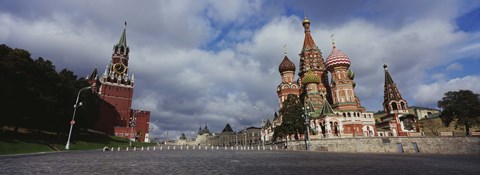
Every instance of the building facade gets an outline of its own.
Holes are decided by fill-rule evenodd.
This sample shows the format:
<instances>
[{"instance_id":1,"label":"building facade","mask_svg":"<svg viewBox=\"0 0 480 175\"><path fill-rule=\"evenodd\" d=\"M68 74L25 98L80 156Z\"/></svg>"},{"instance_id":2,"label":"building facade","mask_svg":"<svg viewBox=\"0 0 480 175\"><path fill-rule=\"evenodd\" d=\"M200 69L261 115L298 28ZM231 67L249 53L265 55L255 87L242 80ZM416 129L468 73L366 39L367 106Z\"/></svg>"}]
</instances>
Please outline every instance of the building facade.
<instances>
[{"instance_id":1,"label":"building facade","mask_svg":"<svg viewBox=\"0 0 480 175\"><path fill-rule=\"evenodd\" d=\"M305 33L303 46L299 56L300 57L299 66L298 78L295 82L295 74L296 66L287 56L286 51L284 57L279 66L279 72L282 79L281 83L277 87L277 93L279 100L279 108L283 108L282 104L286 99L289 94L297 95L303 101L305 112L309 117L310 134L312 139L363 136L374 136L376 131L373 112L368 112L361 104L360 100L355 93L355 84L354 79L355 75L350 68L351 61L347 55L338 49L332 37L332 51L325 61L323 57L322 53L315 43L311 34L310 25L310 21L305 17L302 23ZM281 114L274 118L271 124L268 119L262 127L262 140L268 141L272 139L273 128L280 125L282 121ZM329 73L331 79L329 82Z\"/></svg>"},{"instance_id":2,"label":"building facade","mask_svg":"<svg viewBox=\"0 0 480 175\"><path fill-rule=\"evenodd\" d=\"M98 75L98 71L96 67L91 75L87 78L90 84L95 87L97 93L101 100L99 108L100 108L100 116L94 128L94 129L110 135L127 138L138 141L148 141L148 137L150 117L150 111L136 110L131 108L135 81L134 79L134 75L129 76L129 54L130 50L127 44L126 35L126 22L125 27L118 43L113 46L113 50L110 62L106 67L104 72L102 75Z\"/></svg>"}]
</instances>

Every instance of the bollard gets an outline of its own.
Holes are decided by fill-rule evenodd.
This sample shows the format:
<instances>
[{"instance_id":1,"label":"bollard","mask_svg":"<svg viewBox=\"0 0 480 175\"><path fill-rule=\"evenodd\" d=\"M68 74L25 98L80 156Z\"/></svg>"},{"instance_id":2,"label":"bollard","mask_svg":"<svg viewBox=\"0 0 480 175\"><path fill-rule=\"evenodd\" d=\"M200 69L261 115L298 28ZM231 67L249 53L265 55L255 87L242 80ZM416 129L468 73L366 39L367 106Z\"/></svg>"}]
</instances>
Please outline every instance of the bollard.
<instances>
[{"instance_id":1,"label":"bollard","mask_svg":"<svg viewBox=\"0 0 480 175\"><path fill-rule=\"evenodd\" d=\"M149 151L150 147L147 147L147 151Z\"/></svg>"},{"instance_id":2,"label":"bollard","mask_svg":"<svg viewBox=\"0 0 480 175\"><path fill-rule=\"evenodd\" d=\"M161 146L160 149L161 151L163 148L163 146Z\"/></svg>"},{"instance_id":3,"label":"bollard","mask_svg":"<svg viewBox=\"0 0 480 175\"><path fill-rule=\"evenodd\" d=\"M129 151L129 147L128 148L127 146L126 151Z\"/></svg>"},{"instance_id":4,"label":"bollard","mask_svg":"<svg viewBox=\"0 0 480 175\"><path fill-rule=\"evenodd\" d=\"M204 147L206 151L208 147L206 145L205 147Z\"/></svg>"},{"instance_id":5,"label":"bollard","mask_svg":"<svg viewBox=\"0 0 480 175\"><path fill-rule=\"evenodd\" d=\"M217 146L216 148L218 151L219 147L219 146Z\"/></svg>"},{"instance_id":6,"label":"bollard","mask_svg":"<svg viewBox=\"0 0 480 175\"><path fill-rule=\"evenodd\" d=\"M194 150L195 148L195 144L192 149Z\"/></svg>"},{"instance_id":7,"label":"bollard","mask_svg":"<svg viewBox=\"0 0 480 175\"><path fill-rule=\"evenodd\" d=\"M176 148L176 146L173 146L173 150L177 149Z\"/></svg>"},{"instance_id":8,"label":"bollard","mask_svg":"<svg viewBox=\"0 0 480 175\"><path fill-rule=\"evenodd\" d=\"M183 150L183 145L179 148L182 150Z\"/></svg>"},{"instance_id":9,"label":"bollard","mask_svg":"<svg viewBox=\"0 0 480 175\"><path fill-rule=\"evenodd\" d=\"M238 150L238 146L236 146L236 150Z\"/></svg>"},{"instance_id":10,"label":"bollard","mask_svg":"<svg viewBox=\"0 0 480 175\"><path fill-rule=\"evenodd\" d=\"M227 150L227 146L225 146L224 149Z\"/></svg>"},{"instance_id":11,"label":"bollard","mask_svg":"<svg viewBox=\"0 0 480 175\"><path fill-rule=\"evenodd\" d=\"M153 151L157 150L156 149L155 145L153 148Z\"/></svg>"},{"instance_id":12,"label":"bollard","mask_svg":"<svg viewBox=\"0 0 480 175\"><path fill-rule=\"evenodd\" d=\"M263 150L265 150L265 146L262 146Z\"/></svg>"},{"instance_id":13,"label":"bollard","mask_svg":"<svg viewBox=\"0 0 480 175\"><path fill-rule=\"evenodd\" d=\"M272 146L270 146L270 150L272 150Z\"/></svg>"},{"instance_id":14,"label":"bollard","mask_svg":"<svg viewBox=\"0 0 480 175\"><path fill-rule=\"evenodd\" d=\"M214 148L214 146L211 146L211 150L215 149Z\"/></svg>"},{"instance_id":15,"label":"bollard","mask_svg":"<svg viewBox=\"0 0 480 175\"><path fill-rule=\"evenodd\" d=\"M141 151L144 151L144 147L141 147Z\"/></svg>"},{"instance_id":16,"label":"bollard","mask_svg":"<svg viewBox=\"0 0 480 175\"><path fill-rule=\"evenodd\" d=\"M278 146L275 146L275 150L278 150Z\"/></svg>"},{"instance_id":17,"label":"bollard","mask_svg":"<svg viewBox=\"0 0 480 175\"><path fill-rule=\"evenodd\" d=\"M188 151L189 147L188 144L186 148Z\"/></svg>"},{"instance_id":18,"label":"bollard","mask_svg":"<svg viewBox=\"0 0 480 175\"><path fill-rule=\"evenodd\" d=\"M111 151L114 151L114 147L111 147Z\"/></svg>"},{"instance_id":19,"label":"bollard","mask_svg":"<svg viewBox=\"0 0 480 175\"><path fill-rule=\"evenodd\" d=\"M133 151L136 151L136 147L135 146Z\"/></svg>"},{"instance_id":20,"label":"bollard","mask_svg":"<svg viewBox=\"0 0 480 175\"><path fill-rule=\"evenodd\" d=\"M169 148L171 147L167 146L167 150L169 150Z\"/></svg>"}]
</instances>

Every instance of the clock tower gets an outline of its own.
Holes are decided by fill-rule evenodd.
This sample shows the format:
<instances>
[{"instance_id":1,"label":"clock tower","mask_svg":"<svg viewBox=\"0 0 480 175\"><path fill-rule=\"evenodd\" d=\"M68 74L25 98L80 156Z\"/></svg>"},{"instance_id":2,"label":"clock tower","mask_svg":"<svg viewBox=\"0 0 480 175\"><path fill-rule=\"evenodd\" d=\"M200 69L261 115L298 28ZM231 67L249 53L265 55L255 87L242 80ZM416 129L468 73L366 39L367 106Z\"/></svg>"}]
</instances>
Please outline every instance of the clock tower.
<instances>
[{"instance_id":1,"label":"clock tower","mask_svg":"<svg viewBox=\"0 0 480 175\"><path fill-rule=\"evenodd\" d=\"M91 76L88 79L90 83L96 87L97 93L101 99L100 106L100 115L94 129L110 135L114 135L120 137L124 137L140 141L144 141L146 137L148 138L148 132L150 116L150 111L135 110L131 108L135 81L134 79L134 75L129 76L129 54L130 50L127 44L126 35L126 21L125 23L125 27L118 43L113 46L113 51L109 65L105 69L104 73L100 77L96 74L97 70L95 69Z\"/></svg>"}]
</instances>

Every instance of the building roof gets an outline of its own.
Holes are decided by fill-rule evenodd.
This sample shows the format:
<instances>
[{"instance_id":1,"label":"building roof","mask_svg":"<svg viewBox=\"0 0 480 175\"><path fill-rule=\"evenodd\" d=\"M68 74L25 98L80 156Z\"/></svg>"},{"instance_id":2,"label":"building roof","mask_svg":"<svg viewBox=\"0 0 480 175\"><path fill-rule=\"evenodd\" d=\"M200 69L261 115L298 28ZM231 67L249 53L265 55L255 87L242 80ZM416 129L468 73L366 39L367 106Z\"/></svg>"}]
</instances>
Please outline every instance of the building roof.
<instances>
[{"instance_id":1,"label":"building roof","mask_svg":"<svg viewBox=\"0 0 480 175\"><path fill-rule=\"evenodd\" d=\"M285 54L284 58L280 64L278 70L279 68L279 72L281 73L285 71L295 71L296 67L295 69L295 65L292 61L291 62L288 58L286 54Z\"/></svg>"},{"instance_id":2,"label":"building roof","mask_svg":"<svg viewBox=\"0 0 480 175\"><path fill-rule=\"evenodd\" d=\"M125 27L122 34L118 44L116 45L119 46L127 47L126 32L126 28L127 22L125 22Z\"/></svg>"},{"instance_id":3,"label":"building roof","mask_svg":"<svg viewBox=\"0 0 480 175\"><path fill-rule=\"evenodd\" d=\"M388 104L389 102L393 100L398 101L403 100L403 99L397 87L388 71L387 66L388 65L384 64L385 77L384 94L384 106Z\"/></svg>"},{"instance_id":4,"label":"building roof","mask_svg":"<svg viewBox=\"0 0 480 175\"><path fill-rule=\"evenodd\" d=\"M222 131L222 133L229 132L234 132L230 125L227 123L225 127Z\"/></svg>"},{"instance_id":5,"label":"building roof","mask_svg":"<svg viewBox=\"0 0 480 175\"><path fill-rule=\"evenodd\" d=\"M340 66L344 66L348 68L350 67L351 62L347 55L337 48L335 42L332 41L333 48L331 53L330 54L327 58L326 63L326 68L328 69L332 69L335 67Z\"/></svg>"},{"instance_id":6,"label":"building roof","mask_svg":"<svg viewBox=\"0 0 480 175\"><path fill-rule=\"evenodd\" d=\"M324 70L324 62L321 51L320 50L316 45L310 32L310 21L305 17L303 23L302 21L303 28L304 26L305 32L304 42L300 55L299 75L303 75L306 71L311 70L316 70L320 71Z\"/></svg>"},{"instance_id":7,"label":"building roof","mask_svg":"<svg viewBox=\"0 0 480 175\"><path fill-rule=\"evenodd\" d=\"M308 71L302 79L302 83L304 84L315 83L319 84L321 80L319 76L312 71Z\"/></svg>"}]
</instances>

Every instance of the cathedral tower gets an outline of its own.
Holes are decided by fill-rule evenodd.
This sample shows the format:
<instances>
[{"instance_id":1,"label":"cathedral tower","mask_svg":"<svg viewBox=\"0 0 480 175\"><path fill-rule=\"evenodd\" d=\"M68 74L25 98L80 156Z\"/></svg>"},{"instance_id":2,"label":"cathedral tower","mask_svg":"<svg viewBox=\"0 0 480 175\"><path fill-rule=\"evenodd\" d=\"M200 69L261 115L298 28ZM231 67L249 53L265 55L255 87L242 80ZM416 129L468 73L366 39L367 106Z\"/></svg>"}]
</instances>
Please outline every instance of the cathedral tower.
<instances>
[{"instance_id":1,"label":"cathedral tower","mask_svg":"<svg viewBox=\"0 0 480 175\"><path fill-rule=\"evenodd\" d=\"M300 86L294 81L295 69L295 64L289 60L285 51L284 56L284 58L280 64L278 70L279 68L279 73L281 74L282 82L278 85L277 90L277 92L279 100L279 107L282 108L283 103L286 99L288 95L289 94L293 94L298 96L300 93Z\"/></svg>"},{"instance_id":2,"label":"cathedral tower","mask_svg":"<svg viewBox=\"0 0 480 175\"><path fill-rule=\"evenodd\" d=\"M330 85L331 89L333 106L332 107L341 111L359 111L365 112L365 110L360 104L359 100L355 94L354 89L355 84L353 80L354 76L354 72L349 69L351 62L347 55L341 51L337 49L336 45L332 37L332 42L333 48L331 53L327 58L326 62L326 66L327 70L331 73L331 83Z\"/></svg>"},{"instance_id":3,"label":"cathedral tower","mask_svg":"<svg viewBox=\"0 0 480 175\"><path fill-rule=\"evenodd\" d=\"M388 114L397 113L404 114L408 113L408 106L406 100L403 99L397 87L388 71L387 66L388 65L384 64L385 77L384 94L384 100L383 105L384 109L387 113Z\"/></svg>"},{"instance_id":4,"label":"cathedral tower","mask_svg":"<svg viewBox=\"0 0 480 175\"><path fill-rule=\"evenodd\" d=\"M329 91L328 78L324 63L324 58L323 60L322 54L320 50L316 45L311 35L310 26L310 21L305 17L302 23L305 30L305 34L303 46L300 55L299 53L300 59L300 69L298 74L299 76L300 84L304 84L301 82L305 74L308 71L312 71L320 77L320 82L318 85L318 89L319 93L323 96L327 96Z\"/></svg>"}]
</instances>

